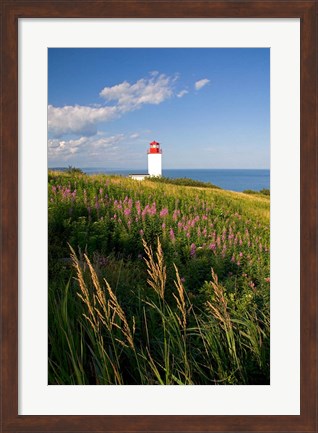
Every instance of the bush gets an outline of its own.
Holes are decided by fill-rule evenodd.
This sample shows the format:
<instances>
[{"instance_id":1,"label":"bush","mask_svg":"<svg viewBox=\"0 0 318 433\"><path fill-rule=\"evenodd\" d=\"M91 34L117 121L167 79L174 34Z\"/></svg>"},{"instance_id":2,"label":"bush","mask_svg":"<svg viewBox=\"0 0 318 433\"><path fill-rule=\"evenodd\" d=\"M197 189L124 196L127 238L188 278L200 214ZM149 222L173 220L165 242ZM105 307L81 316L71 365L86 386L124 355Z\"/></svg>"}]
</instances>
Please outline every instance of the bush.
<instances>
[{"instance_id":1,"label":"bush","mask_svg":"<svg viewBox=\"0 0 318 433\"><path fill-rule=\"evenodd\" d=\"M151 177L146 180L148 180L159 183L172 184L182 186L190 186L195 187L208 188L221 189L221 188L209 182L204 182L185 177L183 178L178 178L158 177Z\"/></svg>"},{"instance_id":2,"label":"bush","mask_svg":"<svg viewBox=\"0 0 318 433\"><path fill-rule=\"evenodd\" d=\"M65 171L66 173L71 174L84 174L84 172L79 168L74 167L72 166L68 166L68 167Z\"/></svg>"},{"instance_id":3,"label":"bush","mask_svg":"<svg viewBox=\"0 0 318 433\"><path fill-rule=\"evenodd\" d=\"M260 194L268 196L270 196L270 190L268 189L261 189L259 192L254 190L247 190L241 191L245 194L252 194L250 195L256 194Z\"/></svg>"}]
</instances>

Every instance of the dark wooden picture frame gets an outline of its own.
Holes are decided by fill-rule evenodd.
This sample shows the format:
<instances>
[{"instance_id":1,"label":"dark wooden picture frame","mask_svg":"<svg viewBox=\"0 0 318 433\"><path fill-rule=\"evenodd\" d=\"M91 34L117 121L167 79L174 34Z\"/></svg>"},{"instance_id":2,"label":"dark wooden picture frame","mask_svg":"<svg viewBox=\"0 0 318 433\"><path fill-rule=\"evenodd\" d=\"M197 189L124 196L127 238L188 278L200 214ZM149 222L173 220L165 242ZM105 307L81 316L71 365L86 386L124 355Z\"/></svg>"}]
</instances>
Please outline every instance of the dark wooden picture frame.
<instances>
[{"instance_id":1,"label":"dark wooden picture frame","mask_svg":"<svg viewBox=\"0 0 318 433\"><path fill-rule=\"evenodd\" d=\"M2 432L192 432L226 432L317 432L317 244L316 240L317 226L317 65L317 4L315 0L236 1L190 0L186 1L146 0L93 0L89 1L39 0L3 0L1 13L2 67L1 98L2 102L1 155L1 199L2 236L1 255L2 318L2 357L1 382ZM301 396L301 410L299 416L125 416L18 416L18 18L114 18L300 18L301 26L301 217Z\"/></svg>"}]
</instances>

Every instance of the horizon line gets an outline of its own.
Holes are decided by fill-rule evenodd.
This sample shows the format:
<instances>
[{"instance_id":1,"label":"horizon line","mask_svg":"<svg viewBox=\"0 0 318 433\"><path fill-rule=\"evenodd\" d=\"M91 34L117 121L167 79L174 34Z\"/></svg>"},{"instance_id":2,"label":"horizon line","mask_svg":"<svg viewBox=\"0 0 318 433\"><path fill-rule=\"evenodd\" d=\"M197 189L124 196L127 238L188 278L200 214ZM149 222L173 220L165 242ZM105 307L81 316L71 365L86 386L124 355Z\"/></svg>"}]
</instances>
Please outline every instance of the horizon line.
<instances>
[{"instance_id":1,"label":"horizon line","mask_svg":"<svg viewBox=\"0 0 318 433\"><path fill-rule=\"evenodd\" d=\"M128 168L116 167L94 166L85 167L83 166L76 166L68 165L62 166L55 165L57 166L48 166L48 169L66 168L71 167L82 169L95 169L116 170L147 170L147 168ZM233 168L228 168L224 167L220 168L212 168L214 167L206 168L198 167L196 168L184 167L182 168L164 168L161 170L216 170L270 170L270 168L243 168L239 167Z\"/></svg>"}]
</instances>

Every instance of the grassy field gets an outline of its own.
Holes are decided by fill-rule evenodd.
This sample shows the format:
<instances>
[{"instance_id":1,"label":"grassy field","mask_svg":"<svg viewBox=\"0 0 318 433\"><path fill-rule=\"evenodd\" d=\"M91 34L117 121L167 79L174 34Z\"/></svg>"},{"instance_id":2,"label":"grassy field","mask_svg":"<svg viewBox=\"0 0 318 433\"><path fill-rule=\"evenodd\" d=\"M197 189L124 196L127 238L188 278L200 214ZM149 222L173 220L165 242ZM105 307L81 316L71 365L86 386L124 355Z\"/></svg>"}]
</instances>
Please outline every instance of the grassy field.
<instances>
[{"instance_id":1,"label":"grassy field","mask_svg":"<svg viewBox=\"0 0 318 433\"><path fill-rule=\"evenodd\" d=\"M269 384L269 306L270 292L269 263L269 197L265 195L236 193L211 187L198 187L148 181L140 182L121 177L100 175L90 176L74 173L49 172L48 186L49 208L49 384Z\"/></svg>"}]
</instances>

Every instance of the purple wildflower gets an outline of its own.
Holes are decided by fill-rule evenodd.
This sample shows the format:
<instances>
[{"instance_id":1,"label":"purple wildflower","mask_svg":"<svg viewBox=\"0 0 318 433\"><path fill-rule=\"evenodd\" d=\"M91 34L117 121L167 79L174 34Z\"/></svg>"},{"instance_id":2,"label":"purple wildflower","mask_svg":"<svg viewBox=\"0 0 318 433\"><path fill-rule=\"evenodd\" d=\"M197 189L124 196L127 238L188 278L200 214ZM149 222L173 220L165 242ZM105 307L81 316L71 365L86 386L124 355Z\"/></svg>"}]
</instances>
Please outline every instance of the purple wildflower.
<instances>
[{"instance_id":1,"label":"purple wildflower","mask_svg":"<svg viewBox=\"0 0 318 433\"><path fill-rule=\"evenodd\" d=\"M190 255L191 257L195 256L196 252L196 246L193 242L190 247Z\"/></svg>"},{"instance_id":2,"label":"purple wildflower","mask_svg":"<svg viewBox=\"0 0 318 433\"><path fill-rule=\"evenodd\" d=\"M164 216L168 215L168 209L167 208L163 208L160 212L160 217L166 217Z\"/></svg>"}]
</instances>

